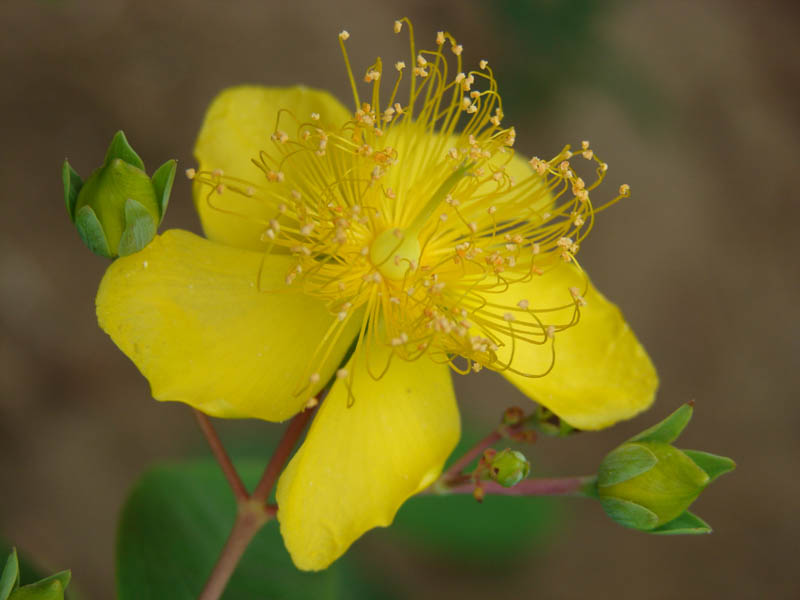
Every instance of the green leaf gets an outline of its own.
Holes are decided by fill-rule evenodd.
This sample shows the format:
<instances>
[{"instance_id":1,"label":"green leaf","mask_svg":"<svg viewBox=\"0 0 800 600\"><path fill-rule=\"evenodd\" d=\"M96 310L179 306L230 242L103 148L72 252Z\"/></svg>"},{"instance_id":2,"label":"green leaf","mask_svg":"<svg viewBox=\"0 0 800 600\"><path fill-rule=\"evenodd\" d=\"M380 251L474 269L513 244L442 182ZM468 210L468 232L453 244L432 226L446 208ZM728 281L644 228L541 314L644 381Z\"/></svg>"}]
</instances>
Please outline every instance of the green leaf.
<instances>
[{"instance_id":1,"label":"green leaf","mask_svg":"<svg viewBox=\"0 0 800 600\"><path fill-rule=\"evenodd\" d=\"M143 171L145 170L145 166L142 160L129 144L123 131L119 130L114 136L106 154L105 163L107 166L113 159L117 158Z\"/></svg>"},{"instance_id":2,"label":"green leaf","mask_svg":"<svg viewBox=\"0 0 800 600\"><path fill-rule=\"evenodd\" d=\"M83 181L78 174L69 164L65 158L62 168L62 178L64 190L64 194L66 206L70 218L74 223L75 217L75 207L80 189L83 185Z\"/></svg>"},{"instance_id":3,"label":"green leaf","mask_svg":"<svg viewBox=\"0 0 800 600\"><path fill-rule=\"evenodd\" d=\"M7 600L12 592L19 586L19 563L16 548L12 548L11 552L7 560L3 571L0 575L0 600Z\"/></svg>"},{"instance_id":4,"label":"green leaf","mask_svg":"<svg viewBox=\"0 0 800 600\"><path fill-rule=\"evenodd\" d=\"M664 535L688 535L707 534L712 532L710 525L692 513L686 511L677 518L657 528L650 531L649 533Z\"/></svg>"},{"instance_id":5,"label":"green leaf","mask_svg":"<svg viewBox=\"0 0 800 600\"><path fill-rule=\"evenodd\" d=\"M603 497L600 501L605 511L609 517L617 523L623 526L641 530L651 530L658 522L658 517L655 513L644 507L638 504L617 498L607 497Z\"/></svg>"},{"instance_id":6,"label":"green leaf","mask_svg":"<svg viewBox=\"0 0 800 600\"><path fill-rule=\"evenodd\" d=\"M669 416L659 423L628 440L629 442L640 441L671 443L678 437L689 422L693 413L693 407L689 404L684 404Z\"/></svg>"},{"instance_id":7,"label":"green leaf","mask_svg":"<svg viewBox=\"0 0 800 600\"><path fill-rule=\"evenodd\" d=\"M400 540L415 551L432 552L440 555L448 561L459 561L472 565L495 569L503 565L507 566L547 543L557 519L556 505L551 499L487 495L481 504L469 495L422 495L410 499L402 506L390 528L386 530L375 530L370 536L381 537L393 546Z\"/></svg>"},{"instance_id":8,"label":"green leaf","mask_svg":"<svg viewBox=\"0 0 800 600\"><path fill-rule=\"evenodd\" d=\"M217 464L210 460L162 466L149 470L135 486L122 511L117 540L117 591L119 600L194 600L199 594L224 544L233 523L236 507L232 494ZM254 598L305 599L331 599L392 598L394 594L383 591L378 593L362 578L355 575L356 570L346 555L327 570L316 573L301 572L294 567L281 539L277 522L273 521L266 524L251 543L223 595L224 600L249 600ZM237 466L246 484L253 486L263 471L263 461L238 461Z\"/></svg>"},{"instance_id":9,"label":"green leaf","mask_svg":"<svg viewBox=\"0 0 800 600\"><path fill-rule=\"evenodd\" d=\"M119 242L118 251L118 256L125 256L139 251L152 241L156 233L156 225L152 216L142 204L132 198L128 198L125 202L125 221L126 225Z\"/></svg>"},{"instance_id":10,"label":"green leaf","mask_svg":"<svg viewBox=\"0 0 800 600\"><path fill-rule=\"evenodd\" d=\"M108 258L112 258L112 256L106 236L98 219L93 209L90 206L86 205L77 210L75 222L76 228L81 238L90 250L96 254Z\"/></svg>"},{"instance_id":11,"label":"green leaf","mask_svg":"<svg viewBox=\"0 0 800 600\"><path fill-rule=\"evenodd\" d=\"M151 179L159 205L160 215L162 222L166 212L176 171L177 161L173 159L166 162L156 170Z\"/></svg>"},{"instance_id":12,"label":"green leaf","mask_svg":"<svg viewBox=\"0 0 800 600\"><path fill-rule=\"evenodd\" d=\"M709 483L720 476L735 469L736 463L730 458L717 455L701 451L691 450L681 450L686 455L709 476Z\"/></svg>"},{"instance_id":13,"label":"green leaf","mask_svg":"<svg viewBox=\"0 0 800 600\"><path fill-rule=\"evenodd\" d=\"M654 453L647 448L638 444L626 443L612 451L604 458L598 471L597 480L598 487L608 487L628 480L650 470L659 460Z\"/></svg>"}]
</instances>

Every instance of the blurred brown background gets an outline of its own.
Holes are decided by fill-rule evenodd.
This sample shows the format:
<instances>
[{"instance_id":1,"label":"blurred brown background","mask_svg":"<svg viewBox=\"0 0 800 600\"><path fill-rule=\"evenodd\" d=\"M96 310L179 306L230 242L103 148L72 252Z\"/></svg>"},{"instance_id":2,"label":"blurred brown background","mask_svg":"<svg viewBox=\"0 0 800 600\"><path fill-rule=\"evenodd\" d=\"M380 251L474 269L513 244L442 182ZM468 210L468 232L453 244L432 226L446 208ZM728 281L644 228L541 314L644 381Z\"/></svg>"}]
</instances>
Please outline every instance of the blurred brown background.
<instances>
[{"instance_id":1,"label":"blurred brown background","mask_svg":"<svg viewBox=\"0 0 800 600\"><path fill-rule=\"evenodd\" d=\"M794 233L799 213L795 172L800 134L800 21L796 2L772 4L742 0L656 2L522 1L206 1L3 1L0 19L0 169L4 190L0 223L0 534L53 568L70 567L89 598L113 596L113 541L117 512L131 483L147 465L158 459L203 453L202 441L187 408L150 401L146 382L96 325L92 302L105 262L89 253L70 226L63 204L59 169L65 155L84 177L101 161L112 133L122 127L151 170L170 156L190 167L193 141L207 102L224 86L245 82L284 85L300 82L331 90L347 102L347 86L335 36L342 27L351 31L351 52L359 70L390 43L392 21L410 15L424 40L446 27L463 43L468 60L487 58L496 66L510 121L517 126L520 151L551 156L565 143L588 139L611 167L609 189L629 182L634 198L603 215L581 254L597 285L620 304L661 372L659 403L643 418L602 433L540 444L535 459L550 472L591 472L601 452L692 398L698 411L681 444L735 457L740 467L708 490L694 508L716 528L712 537L653 538L617 528L590 502L570 501L568 517L550 549L500 584L485 572L464 573L420 558L386 554L398 587L413 598L573 598L589 596L627 598L800 598L796 561L800 481L796 475L800 405L797 399L799 285ZM500 410L520 399L494 376L457 382L469 413L491 424ZM178 179L165 225L197 229L186 180ZM251 423L225 425L225 436L257 435Z\"/></svg>"}]
</instances>

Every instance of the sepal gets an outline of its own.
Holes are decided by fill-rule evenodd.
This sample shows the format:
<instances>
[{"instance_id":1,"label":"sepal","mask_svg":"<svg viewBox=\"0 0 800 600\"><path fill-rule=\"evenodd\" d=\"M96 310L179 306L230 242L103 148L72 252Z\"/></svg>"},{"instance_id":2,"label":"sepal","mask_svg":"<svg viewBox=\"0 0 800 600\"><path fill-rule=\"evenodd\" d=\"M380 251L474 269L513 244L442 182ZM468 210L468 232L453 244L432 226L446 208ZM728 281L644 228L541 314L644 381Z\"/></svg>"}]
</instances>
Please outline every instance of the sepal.
<instances>
[{"instance_id":1,"label":"sepal","mask_svg":"<svg viewBox=\"0 0 800 600\"><path fill-rule=\"evenodd\" d=\"M75 222L75 207L80 190L83 186L83 182L81 178L65 158L62 168L62 179L63 183L66 208L71 220Z\"/></svg>"},{"instance_id":2,"label":"sepal","mask_svg":"<svg viewBox=\"0 0 800 600\"><path fill-rule=\"evenodd\" d=\"M609 497L601 498L601 504L605 512L612 520L621 525L627 527L642 530L652 530L658 523L658 516L649 509L634 502L617 498Z\"/></svg>"},{"instance_id":3,"label":"sepal","mask_svg":"<svg viewBox=\"0 0 800 600\"><path fill-rule=\"evenodd\" d=\"M693 412L693 405L686 403L666 418L659 423L649 428L628 440L630 442L638 441L641 442L660 442L669 444L677 439L692 418Z\"/></svg>"},{"instance_id":4,"label":"sepal","mask_svg":"<svg viewBox=\"0 0 800 600\"><path fill-rule=\"evenodd\" d=\"M638 444L626 444L610 452L603 461L598 471L598 486L606 487L629 480L651 469L659 461L654 453L645 446Z\"/></svg>"},{"instance_id":5,"label":"sepal","mask_svg":"<svg viewBox=\"0 0 800 600\"><path fill-rule=\"evenodd\" d=\"M108 258L113 258L105 233L94 211L91 206L85 205L78 210L75 220L75 225L79 235L89 249L96 254Z\"/></svg>"},{"instance_id":6,"label":"sepal","mask_svg":"<svg viewBox=\"0 0 800 600\"><path fill-rule=\"evenodd\" d=\"M143 171L145 170L145 166L142 160L129 143L123 131L119 130L115 134L107 151L104 164L108 165L115 159L119 159L126 163Z\"/></svg>"},{"instance_id":7,"label":"sepal","mask_svg":"<svg viewBox=\"0 0 800 600\"><path fill-rule=\"evenodd\" d=\"M155 237L156 231L156 224L151 214L137 201L130 198L125 201L124 209L126 226L119 243L118 250L119 256L125 256L138 251L145 247Z\"/></svg>"},{"instance_id":8,"label":"sepal","mask_svg":"<svg viewBox=\"0 0 800 600\"><path fill-rule=\"evenodd\" d=\"M172 158L158 168L153 175L151 179L160 211L160 224L166 212L172 187L176 173L177 161Z\"/></svg>"},{"instance_id":9,"label":"sepal","mask_svg":"<svg viewBox=\"0 0 800 600\"><path fill-rule=\"evenodd\" d=\"M686 511L677 518L657 528L653 529L650 533L662 535L690 535L707 534L712 532L712 528L704 521L689 511Z\"/></svg>"},{"instance_id":10,"label":"sepal","mask_svg":"<svg viewBox=\"0 0 800 600\"><path fill-rule=\"evenodd\" d=\"M689 450L683 450L683 453L687 456L709 476L709 482L713 481L720 476L735 469L736 463L730 458L717 455L701 451Z\"/></svg>"},{"instance_id":11,"label":"sepal","mask_svg":"<svg viewBox=\"0 0 800 600\"><path fill-rule=\"evenodd\" d=\"M20 580L19 569L19 563L16 548L13 548L0 575L0 600L7 600L13 591L19 587Z\"/></svg>"}]
</instances>

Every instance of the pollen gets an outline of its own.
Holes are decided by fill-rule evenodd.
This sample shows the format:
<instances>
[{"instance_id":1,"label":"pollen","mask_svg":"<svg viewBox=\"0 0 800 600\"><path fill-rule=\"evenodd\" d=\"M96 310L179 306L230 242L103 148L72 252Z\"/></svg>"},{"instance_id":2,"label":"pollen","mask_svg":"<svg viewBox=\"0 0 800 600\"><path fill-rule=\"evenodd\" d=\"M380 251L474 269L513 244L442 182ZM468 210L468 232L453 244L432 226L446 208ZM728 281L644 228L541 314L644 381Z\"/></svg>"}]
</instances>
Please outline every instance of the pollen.
<instances>
[{"instance_id":1,"label":"pollen","mask_svg":"<svg viewBox=\"0 0 800 600\"><path fill-rule=\"evenodd\" d=\"M381 344L402 360L431 359L449 364L455 372L466 373L487 369L536 377L546 374L553 365L536 372L512 362L515 347L530 343L550 346L557 361L558 335L578 323L585 289L562 290L563 298L550 306L535 296L529 283L543 281L565 261L580 270L576 257L600 210L629 195L630 187L622 186L616 199L597 203L594 196L608 169L585 140L576 146L577 161L568 145L550 159L525 157L529 166L512 165L517 131L506 124L498 85L486 59L471 65L449 32L437 32L433 48L418 48L408 19L394 21L394 33L408 35L411 51L385 62L360 63L354 72L346 48L347 30L338 35L353 94L353 112L339 123L324 123L317 112L297 114L292 106L283 107L264 148L252 160L262 173L261 181L245 181L217 171L187 171L187 177L208 188L208 207L258 223L271 249L287 256L286 286L321 300L330 312L331 326L318 346L310 351L307 370L298 381L296 395L306 394L318 382L334 348L356 320L358 335L352 342L355 357L365 354L373 377L380 378L388 365L373 365L372 349ZM225 189L267 212L256 222L252 212L229 205L216 192ZM335 377L346 380L352 374L342 366Z\"/></svg>"}]
</instances>

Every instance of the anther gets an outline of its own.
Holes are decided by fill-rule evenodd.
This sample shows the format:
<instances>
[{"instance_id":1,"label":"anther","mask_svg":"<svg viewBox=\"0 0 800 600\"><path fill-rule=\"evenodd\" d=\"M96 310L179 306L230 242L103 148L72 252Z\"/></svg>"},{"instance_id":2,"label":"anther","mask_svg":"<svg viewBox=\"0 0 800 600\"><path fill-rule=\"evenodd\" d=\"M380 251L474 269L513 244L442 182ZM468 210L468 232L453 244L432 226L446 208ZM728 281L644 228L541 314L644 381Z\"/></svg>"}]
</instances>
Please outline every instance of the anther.
<instances>
[{"instance_id":1,"label":"anther","mask_svg":"<svg viewBox=\"0 0 800 600\"><path fill-rule=\"evenodd\" d=\"M397 34L401 32L402 28L402 22L399 20L395 20L394 23L394 33Z\"/></svg>"},{"instance_id":2,"label":"anther","mask_svg":"<svg viewBox=\"0 0 800 600\"><path fill-rule=\"evenodd\" d=\"M185 172L187 178L191 180L194 179L194 178L196 174L196 170L193 168L187 168Z\"/></svg>"},{"instance_id":3,"label":"anther","mask_svg":"<svg viewBox=\"0 0 800 600\"><path fill-rule=\"evenodd\" d=\"M340 40L345 41L350 37L350 35L348 31L344 30L340 32L339 35Z\"/></svg>"}]
</instances>

